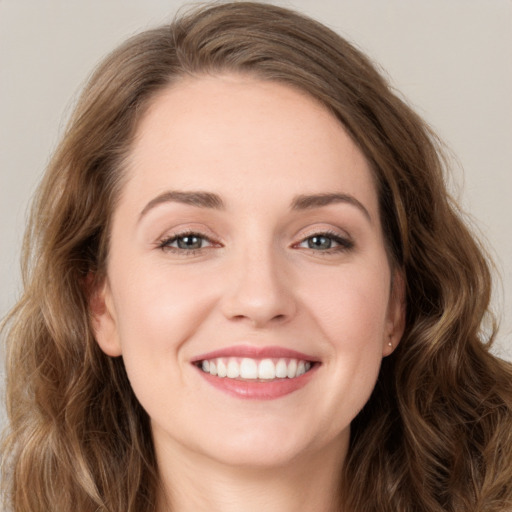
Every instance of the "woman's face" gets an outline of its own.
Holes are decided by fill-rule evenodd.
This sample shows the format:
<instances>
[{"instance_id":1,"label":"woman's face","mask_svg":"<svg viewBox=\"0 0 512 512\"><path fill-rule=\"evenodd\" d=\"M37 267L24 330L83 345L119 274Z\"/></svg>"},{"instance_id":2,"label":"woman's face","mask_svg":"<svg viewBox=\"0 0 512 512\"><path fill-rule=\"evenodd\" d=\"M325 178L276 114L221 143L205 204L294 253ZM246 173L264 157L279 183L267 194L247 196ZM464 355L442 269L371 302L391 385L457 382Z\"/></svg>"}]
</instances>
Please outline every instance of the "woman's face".
<instances>
[{"instance_id":1,"label":"woman's face","mask_svg":"<svg viewBox=\"0 0 512 512\"><path fill-rule=\"evenodd\" d=\"M378 211L378 200L369 164L338 121L313 99L285 85L229 75L182 80L158 95L140 123L126 171L126 181L113 218L107 278L92 302L97 341L109 356L122 355L133 390L150 417L157 454L178 457L189 454L228 464L261 466L278 465L322 453L344 454L349 436L349 425L372 393L382 358L399 342L404 315L399 293L391 293L391 276Z\"/></svg>"}]
</instances>

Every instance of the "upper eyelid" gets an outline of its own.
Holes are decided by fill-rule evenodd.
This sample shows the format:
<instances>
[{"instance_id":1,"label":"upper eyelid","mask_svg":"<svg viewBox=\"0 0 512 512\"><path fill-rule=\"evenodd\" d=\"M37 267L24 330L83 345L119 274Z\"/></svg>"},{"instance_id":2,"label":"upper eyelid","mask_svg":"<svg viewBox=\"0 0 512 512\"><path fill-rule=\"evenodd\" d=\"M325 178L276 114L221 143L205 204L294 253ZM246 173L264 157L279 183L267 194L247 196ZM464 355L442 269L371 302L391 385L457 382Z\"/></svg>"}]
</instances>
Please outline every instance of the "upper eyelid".
<instances>
[{"instance_id":1,"label":"upper eyelid","mask_svg":"<svg viewBox=\"0 0 512 512\"><path fill-rule=\"evenodd\" d=\"M179 225L172 228L167 229L160 235L156 238L156 242L158 243L163 240L171 240L171 239L189 235L195 235L206 239L215 243L221 239L212 230L204 226L189 226L185 225L181 228Z\"/></svg>"},{"instance_id":2,"label":"upper eyelid","mask_svg":"<svg viewBox=\"0 0 512 512\"><path fill-rule=\"evenodd\" d=\"M213 245L222 246L224 245L220 237L213 233L210 229L190 227L185 227L182 229L171 230L156 239L156 245L159 246L182 237L194 235L203 239ZM293 238L292 246L297 245L314 236L324 236L345 241L354 245L354 239L346 230L333 227L310 226L299 231Z\"/></svg>"},{"instance_id":3,"label":"upper eyelid","mask_svg":"<svg viewBox=\"0 0 512 512\"><path fill-rule=\"evenodd\" d=\"M320 233L313 234L302 238L297 242L292 245L294 246L298 246L301 244L314 237L325 237L330 239L340 246L348 249L354 247L354 242L351 238L332 233L324 232L318 232Z\"/></svg>"},{"instance_id":4,"label":"upper eyelid","mask_svg":"<svg viewBox=\"0 0 512 512\"><path fill-rule=\"evenodd\" d=\"M353 238L346 230L338 228L332 227L311 227L303 230L295 237L301 241L302 241L308 238L321 235L335 237L353 242Z\"/></svg>"},{"instance_id":5,"label":"upper eyelid","mask_svg":"<svg viewBox=\"0 0 512 512\"><path fill-rule=\"evenodd\" d=\"M162 236L157 243L160 245L162 245L186 236L196 236L205 240L211 244L219 244L219 242L216 242L212 237L200 232L191 230L189 231L185 231Z\"/></svg>"}]
</instances>

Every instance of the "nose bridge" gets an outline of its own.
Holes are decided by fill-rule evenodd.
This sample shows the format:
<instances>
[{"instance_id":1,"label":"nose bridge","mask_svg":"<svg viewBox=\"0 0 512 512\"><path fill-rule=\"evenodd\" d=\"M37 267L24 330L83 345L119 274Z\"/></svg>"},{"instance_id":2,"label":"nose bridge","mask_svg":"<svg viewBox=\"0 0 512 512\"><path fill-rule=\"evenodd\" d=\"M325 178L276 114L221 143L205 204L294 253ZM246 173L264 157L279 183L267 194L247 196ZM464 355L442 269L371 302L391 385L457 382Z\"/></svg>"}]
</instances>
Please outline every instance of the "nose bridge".
<instances>
[{"instance_id":1,"label":"nose bridge","mask_svg":"<svg viewBox=\"0 0 512 512\"><path fill-rule=\"evenodd\" d=\"M263 326L269 322L282 322L291 317L295 311L295 303L290 284L284 256L271 240L261 240L243 244L234 249L230 261L228 284L228 290L224 299L224 314L231 319L245 319L257 326Z\"/></svg>"}]
</instances>

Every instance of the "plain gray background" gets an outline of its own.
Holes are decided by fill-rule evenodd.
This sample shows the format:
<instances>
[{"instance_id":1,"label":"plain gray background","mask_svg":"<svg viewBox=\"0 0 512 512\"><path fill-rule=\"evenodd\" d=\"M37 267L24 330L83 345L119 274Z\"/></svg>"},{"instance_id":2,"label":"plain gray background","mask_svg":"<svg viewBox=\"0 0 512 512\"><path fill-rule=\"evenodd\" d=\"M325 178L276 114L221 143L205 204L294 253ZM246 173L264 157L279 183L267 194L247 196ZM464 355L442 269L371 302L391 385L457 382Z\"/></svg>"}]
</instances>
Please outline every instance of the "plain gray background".
<instances>
[{"instance_id":1,"label":"plain gray background","mask_svg":"<svg viewBox=\"0 0 512 512\"><path fill-rule=\"evenodd\" d=\"M512 361L512 0L293 0L274 2L312 15L355 43L379 63L394 85L447 143L454 156L452 190L488 242L502 277L502 285L498 284L493 303L503 322L494 351ZM125 38L144 29L170 20L179 7L191 3L165 0L0 0L0 317L15 303L20 289L19 253L28 204L82 85L97 62Z\"/></svg>"}]
</instances>

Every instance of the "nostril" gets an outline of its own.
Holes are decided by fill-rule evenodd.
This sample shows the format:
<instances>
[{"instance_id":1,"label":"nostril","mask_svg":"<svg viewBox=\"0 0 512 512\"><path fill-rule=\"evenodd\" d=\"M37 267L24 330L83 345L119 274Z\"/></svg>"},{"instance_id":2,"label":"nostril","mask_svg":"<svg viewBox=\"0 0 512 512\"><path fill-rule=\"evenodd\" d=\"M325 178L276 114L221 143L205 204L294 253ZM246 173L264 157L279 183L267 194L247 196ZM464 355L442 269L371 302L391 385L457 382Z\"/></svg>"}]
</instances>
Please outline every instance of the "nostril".
<instances>
[{"instance_id":1,"label":"nostril","mask_svg":"<svg viewBox=\"0 0 512 512\"><path fill-rule=\"evenodd\" d=\"M283 314L278 314L271 318L271 321L281 321L286 320L287 316ZM245 319L249 318L249 315L245 315L239 314L240 315L236 315L232 316L232 319L236 321L241 321Z\"/></svg>"}]
</instances>

